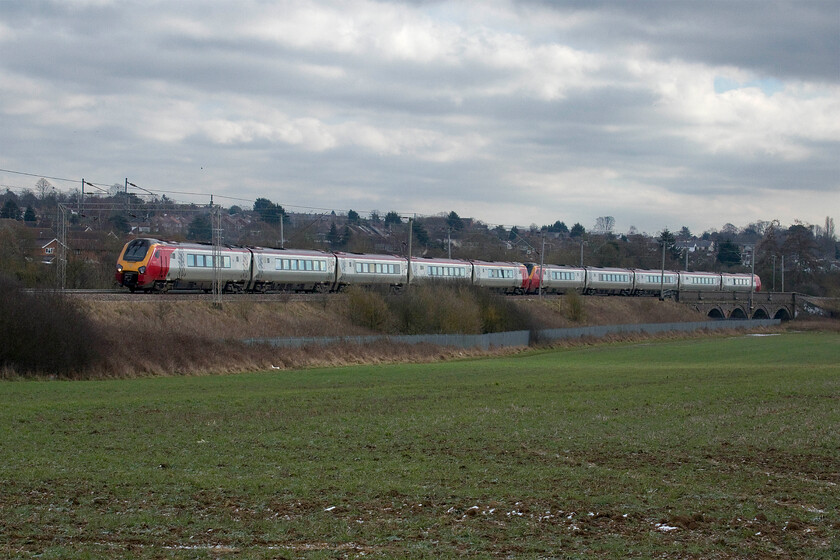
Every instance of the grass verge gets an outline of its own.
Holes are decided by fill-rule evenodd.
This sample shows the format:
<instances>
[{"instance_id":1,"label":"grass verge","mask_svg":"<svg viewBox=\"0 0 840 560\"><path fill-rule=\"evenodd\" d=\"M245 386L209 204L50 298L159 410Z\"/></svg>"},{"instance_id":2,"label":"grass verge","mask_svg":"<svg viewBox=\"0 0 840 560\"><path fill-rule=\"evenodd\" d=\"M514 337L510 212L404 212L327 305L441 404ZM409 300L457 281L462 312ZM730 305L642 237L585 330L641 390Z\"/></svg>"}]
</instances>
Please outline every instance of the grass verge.
<instances>
[{"instance_id":1,"label":"grass verge","mask_svg":"<svg viewBox=\"0 0 840 560\"><path fill-rule=\"evenodd\" d=\"M0 398L0 486L0 553L10 557L271 558L413 557L562 558L837 558L840 523L840 437L837 432L840 391L840 336L836 333L787 333L774 336L734 336L526 352L517 356L432 364L279 371L233 376L73 382L5 382Z\"/></svg>"}]
</instances>

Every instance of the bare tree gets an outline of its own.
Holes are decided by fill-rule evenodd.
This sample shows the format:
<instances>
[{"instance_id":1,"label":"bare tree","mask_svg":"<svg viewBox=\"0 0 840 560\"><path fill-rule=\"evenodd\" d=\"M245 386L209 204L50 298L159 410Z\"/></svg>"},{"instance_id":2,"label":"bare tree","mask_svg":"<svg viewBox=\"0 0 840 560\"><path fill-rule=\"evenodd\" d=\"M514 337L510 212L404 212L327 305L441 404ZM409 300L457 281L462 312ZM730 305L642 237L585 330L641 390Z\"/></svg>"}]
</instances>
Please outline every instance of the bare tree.
<instances>
[{"instance_id":1,"label":"bare tree","mask_svg":"<svg viewBox=\"0 0 840 560\"><path fill-rule=\"evenodd\" d=\"M611 216L604 216L596 218L595 231L598 233L605 234L609 234L613 231L615 224L615 218Z\"/></svg>"},{"instance_id":2,"label":"bare tree","mask_svg":"<svg viewBox=\"0 0 840 560\"><path fill-rule=\"evenodd\" d=\"M37 194L38 192L38 197L43 201L54 188L48 180L42 178L37 181L35 187Z\"/></svg>"}]
</instances>

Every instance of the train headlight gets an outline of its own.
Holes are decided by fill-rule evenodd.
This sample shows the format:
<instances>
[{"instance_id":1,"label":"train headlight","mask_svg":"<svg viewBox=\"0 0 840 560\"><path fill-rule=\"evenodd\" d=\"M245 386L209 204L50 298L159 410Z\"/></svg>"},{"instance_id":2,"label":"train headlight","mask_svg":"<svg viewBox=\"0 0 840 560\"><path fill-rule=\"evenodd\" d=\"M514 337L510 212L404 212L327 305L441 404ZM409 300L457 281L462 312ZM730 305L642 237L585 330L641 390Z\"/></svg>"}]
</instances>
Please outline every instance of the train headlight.
<instances>
[{"instance_id":1,"label":"train headlight","mask_svg":"<svg viewBox=\"0 0 840 560\"><path fill-rule=\"evenodd\" d=\"M116 268L118 272L122 272L123 270L123 266L121 264L117 264L116 267Z\"/></svg>"},{"instance_id":2,"label":"train headlight","mask_svg":"<svg viewBox=\"0 0 840 560\"><path fill-rule=\"evenodd\" d=\"M144 266L142 266L138 268L138 272L141 274L145 274L146 270L146 267Z\"/></svg>"}]
</instances>

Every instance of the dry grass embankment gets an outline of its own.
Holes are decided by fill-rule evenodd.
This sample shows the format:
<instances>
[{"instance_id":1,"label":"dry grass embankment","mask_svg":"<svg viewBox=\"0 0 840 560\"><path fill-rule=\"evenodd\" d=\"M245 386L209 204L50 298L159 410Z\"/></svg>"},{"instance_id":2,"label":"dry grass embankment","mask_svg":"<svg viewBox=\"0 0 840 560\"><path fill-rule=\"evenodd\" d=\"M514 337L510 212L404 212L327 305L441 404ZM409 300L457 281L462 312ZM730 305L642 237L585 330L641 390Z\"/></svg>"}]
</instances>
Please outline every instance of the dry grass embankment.
<instances>
[{"instance_id":1,"label":"dry grass embankment","mask_svg":"<svg viewBox=\"0 0 840 560\"><path fill-rule=\"evenodd\" d=\"M55 295L35 296L20 293L3 301L0 357L0 379L34 375L65 378L91 378L220 373L354 364L433 361L484 354L481 350L443 349L429 345L386 344L315 346L293 349L244 345L242 339L261 338L347 336L375 334L456 333L466 334L612 324L702 321L705 316L677 303L649 298L583 298L575 294L561 297L502 298L470 287L425 286L398 297L355 289L317 302L225 302L220 310L205 302L166 301L144 302L91 301L69 302ZM640 336L623 336L611 340L636 340ZM509 353L515 350L498 350L494 353Z\"/></svg>"}]
</instances>

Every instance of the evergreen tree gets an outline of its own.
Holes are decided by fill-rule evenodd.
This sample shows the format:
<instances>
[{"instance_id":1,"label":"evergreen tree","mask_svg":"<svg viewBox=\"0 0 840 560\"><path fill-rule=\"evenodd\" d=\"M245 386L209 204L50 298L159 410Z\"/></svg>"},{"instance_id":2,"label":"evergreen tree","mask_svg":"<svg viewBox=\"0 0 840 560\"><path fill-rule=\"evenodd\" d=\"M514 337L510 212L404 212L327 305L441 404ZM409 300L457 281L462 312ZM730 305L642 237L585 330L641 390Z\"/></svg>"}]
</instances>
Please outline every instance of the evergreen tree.
<instances>
[{"instance_id":1,"label":"evergreen tree","mask_svg":"<svg viewBox=\"0 0 840 560\"><path fill-rule=\"evenodd\" d=\"M258 198L254 204L254 211L257 212L263 222L274 225L279 224L281 219L285 218L285 212L282 206L277 205L265 198Z\"/></svg>"},{"instance_id":2,"label":"evergreen tree","mask_svg":"<svg viewBox=\"0 0 840 560\"><path fill-rule=\"evenodd\" d=\"M389 211L385 217L384 222L386 226L391 225L397 225L401 223L401 219L399 215L394 211Z\"/></svg>"},{"instance_id":3,"label":"evergreen tree","mask_svg":"<svg viewBox=\"0 0 840 560\"><path fill-rule=\"evenodd\" d=\"M192 220L188 227L187 238L194 241L211 242L212 240L212 225L210 217L208 214L199 214Z\"/></svg>"},{"instance_id":4,"label":"evergreen tree","mask_svg":"<svg viewBox=\"0 0 840 560\"><path fill-rule=\"evenodd\" d=\"M21 220L21 212L19 207L15 201L8 198L0 211L0 218L4 218L17 220Z\"/></svg>"},{"instance_id":5,"label":"evergreen tree","mask_svg":"<svg viewBox=\"0 0 840 560\"><path fill-rule=\"evenodd\" d=\"M331 246L336 246L340 243L340 238L337 227L336 228L335 222L332 222L331 226L326 238L328 242Z\"/></svg>"},{"instance_id":6,"label":"evergreen tree","mask_svg":"<svg viewBox=\"0 0 840 560\"><path fill-rule=\"evenodd\" d=\"M549 232L564 233L569 233L569 229L563 221L558 220L552 225L547 228Z\"/></svg>"},{"instance_id":7,"label":"evergreen tree","mask_svg":"<svg viewBox=\"0 0 840 560\"><path fill-rule=\"evenodd\" d=\"M579 223L575 223L570 231L570 236L574 238L583 236L586 232L585 228Z\"/></svg>"},{"instance_id":8,"label":"evergreen tree","mask_svg":"<svg viewBox=\"0 0 840 560\"><path fill-rule=\"evenodd\" d=\"M718 249L717 258L718 262L725 266L735 266L741 263L741 255L739 247L729 239L727 239L718 244Z\"/></svg>"},{"instance_id":9,"label":"evergreen tree","mask_svg":"<svg viewBox=\"0 0 840 560\"><path fill-rule=\"evenodd\" d=\"M37 217L34 210L31 206L27 206L26 210L24 214L23 218L25 222L35 222L37 219Z\"/></svg>"},{"instance_id":10,"label":"evergreen tree","mask_svg":"<svg viewBox=\"0 0 840 560\"><path fill-rule=\"evenodd\" d=\"M109 218L109 221L113 227L116 231L123 234L127 233L131 231L131 227L129 222L127 218L124 214L115 214Z\"/></svg>"},{"instance_id":11,"label":"evergreen tree","mask_svg":"<svg viewBox=\"0 0 840 560\"><path fill-rule=\"evenodd\" d=\"M451 211L447 218L447 223L448 227L454 230L458 231L463 229L464 225L462 220L458 214L454 211Z\"/></svg>"},{"instance_id":12,"label":"evergreen tree","mask_svg":"<svg viewBox=\"0 0 840 560\"><path fill-rule=\"evenodd\" d=\"M424 246L428 246L430 239L429 235L423 224L419 221L415 221L413 228L414 235L419 243Z\"/></svg>"}]
</instances>

